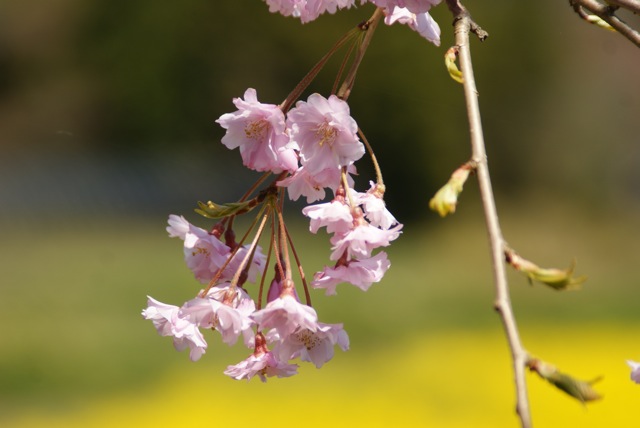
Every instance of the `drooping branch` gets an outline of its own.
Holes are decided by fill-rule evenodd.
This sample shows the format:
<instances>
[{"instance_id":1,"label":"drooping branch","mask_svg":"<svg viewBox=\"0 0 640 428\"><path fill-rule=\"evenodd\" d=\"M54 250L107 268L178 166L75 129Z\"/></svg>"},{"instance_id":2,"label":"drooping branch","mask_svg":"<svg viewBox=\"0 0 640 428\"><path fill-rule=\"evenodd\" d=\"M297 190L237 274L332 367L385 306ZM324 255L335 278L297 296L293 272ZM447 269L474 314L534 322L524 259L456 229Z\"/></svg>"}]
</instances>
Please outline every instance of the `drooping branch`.
<instances>
[{"instance_id":1,"label":"drooping branch","mask_svg":"<svg viewBox=\"0 0 640 428\"><path fill-rule=\"evenodd\" d=\"M595 0L569 0L569 3L580 17L590 22L594 22L589 17L595 16L610 25L612 29L621 34L637 46L640 47L640 32L639 32L617 16L616 13L620 8L625 9L635 14L640 14L640 1L636 0L609 0L605 3Z\"/></svg>"},{"instance_id":2,"label":"drooping branch","mask_svg":"<svg viewBox=\"0 0 640 428\"><path fill-rule=\"evenodd\" d=\"M459 59L462 71L465 98L469 121L472 151L472 161L476 163L476 169L489 239L490 243L496 298L494 305L501 318L511 352L514 371L514 377L517 397L516 410L523 428L531 428L531 420L525 374L525 370L528 354L521 342L510 299L506 274L504 258L504 252L505 244L498 219L488 166L479 107L469 44L469 33L473 32L483 40L488 35L478 25L473 22L464 6L457 0L447 0L448 7L454 15L455 35L456 44L459 50Z\"/></svg>"}]
</instances>

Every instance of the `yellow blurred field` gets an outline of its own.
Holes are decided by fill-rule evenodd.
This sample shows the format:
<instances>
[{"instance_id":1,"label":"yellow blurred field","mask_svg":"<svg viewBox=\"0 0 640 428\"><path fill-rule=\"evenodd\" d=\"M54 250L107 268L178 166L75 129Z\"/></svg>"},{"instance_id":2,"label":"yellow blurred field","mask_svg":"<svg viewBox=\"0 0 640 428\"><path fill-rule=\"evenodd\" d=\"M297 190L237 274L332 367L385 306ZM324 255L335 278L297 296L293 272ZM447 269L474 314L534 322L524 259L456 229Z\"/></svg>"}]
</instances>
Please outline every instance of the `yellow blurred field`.
<instances>
[{"instance_id":1,"label":"yellow blurred field","mask_svg":"<svg viewBox=\"0 0 640 428\"><path fill-rule=\"evenodd\" d=\"M519 427L513 411L513 394L506 346L500 332L469 334L459 330L444 335L426 338L417 337L397 347L387 348L383 342L365 352L358 350L337 354L333 361L320 370L307 367L298 375L288 379L271 379L264 385L256 379L250 382L236 382L222 375L222 365L184 363L182 367L158 374L156 382L144 387L132 387L126 392L92 400L73 412L56 414L36 413L21 416L4 426L14 428L52 427L137 427L184 426L195 427L228 426L381 427L391 426L460 428L465 427ZM640 387L629 380L629 371L624 361L637 337L637 326L601 325L577 330L555 329L553 341L546 340L544 331L529 332L528 343L538 350L540 356L556 363L561 369L583 379L603 375L604 379L595 386L605 399L584 406L566 396L532 374L528 376L534 424L540 427L637 427L637 407L640 400Z\"/></svg>"}]
</instances>

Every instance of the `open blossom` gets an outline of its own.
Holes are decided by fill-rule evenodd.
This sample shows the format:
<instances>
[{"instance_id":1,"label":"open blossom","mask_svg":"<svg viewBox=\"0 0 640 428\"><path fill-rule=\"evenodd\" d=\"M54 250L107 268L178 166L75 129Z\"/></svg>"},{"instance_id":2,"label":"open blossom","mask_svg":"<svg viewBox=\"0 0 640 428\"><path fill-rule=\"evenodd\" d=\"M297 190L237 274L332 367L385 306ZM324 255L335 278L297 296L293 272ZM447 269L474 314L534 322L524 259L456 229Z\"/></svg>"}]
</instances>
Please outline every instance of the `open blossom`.
<instances>
[{"instance_id":1,"label":"open blossom","mask_svg":"<svg viewBox=\"0 0 640 428\"><path fill-rule=\"evenodd\" d=\"M319 368L333 357L334 353L334 345L338 345L343 351L349 350L349 339L347 334L344 330L342 324L332 324L318 323L316 331L300 328L280 342L275 345L273 352L280 360L285 361L299 357L303 361L311 362Z\"/></svg>"},{"instance_id":2,"label":"open blossom","mask_svg":"<svg viewBox=\"0 0 640 428\"><path fill-rule=\"evenodd\" d=\"M141 312L144 318L152 321L156 329L161 336L173 336L173 343L178 352L190 347L190 360L197 361L206 352L207 344L199 330L195 324L179 316L180 307L164 304L148 296L148 307Z\"/></svg>"},{"instance_id":3,"label":"open blossom","mask_svg":"<svg viewBox=\"0 0 640 428\"><path fill-rule=\"evenodd\" d=\"M354 199L355 203L362 206L366 219L374 226L379 227L385 230L398 223L395 218L387 209L378 185L373 182L370 182L371 188L366 193L352 192L355 194Z\"/></svg>"},{"instance_id":4,"label":"open blossom","mask_svg":"<svg viewBox=\"0 0 640 428\"><path fill-rule=\"evenodd\" d=\"M257 375L264 382L266 382L266 377L270 377L274 376L281 377L288 377L297 374L297 365L284 362L277 359L272 352L268 350L264 337L260 333L256 337L255 352L246 359L235 365L230 365L224 373L229 376L237 380L246 379L248 380Z\"/></svg>"},{"instance_id":5,"label":"open blossom","mask_svg":"<svg viewBox=\"0 0 640 428\"><path fill-rule=\"evenodd\" d=\"M191 224L182 216L171 215L168 220L169 225L166 229L170 237L178 237L184 241L184 256L187 265L201 283L208 283L225 263L231 254L231 249L217 237L203 229ZM266 259L259 247L254 254L253 260L248 272L248 281L254 283L259 273L263 271ZM241 247L222 273L221 280L232 278L247 253L247 248Z\"/></svg>"},{"instance_id":6,"label":"open blossom","mask_svg":"<svg viewBox=\"0 0 640 428\"><path fill-rule=\"evenodd\" d=\"M325 289L327 295L332 295L336 294L336 288L339 283L349 283L365 291L374 283L380 281L390 266L390 263L385 252L382 251L372 257L363 259L356 259L346 262L346 264L339 264L334 267L325 267L322 271L315 274L314 279L310 284L315 288L320 288Z\"/></svg>"},{"instance_id":7,"label":"open blossom","mask_svg":"<svg viewBox=\"0 0 640 428\"><path fill-rule=\"evenodd\" d=\"M341 184L341 168L337 167L327 168L319 172L312 175L308 173L306 166L301 166L294 174L278 182L277 185L283 187L287 187L289 198L295 201L301 196L307 197L307 203L311 203L325 198L325 189L329 188L335 193ZM354 164L348 166L347 171L347 182L349 186L353 186L354 181L350 174L357 174L357 172Z\"/></svg>"},{"instance_id":8,"label":"open blossom","mask_svg":"<svg viewBox=\"0 0 640 428\"><path fill-rule=\"evenodd\" d=\"M286 170L292 172L296 170L298 166L296 154L292 149L286 147L289 140L286 130L284 113L278 106L271 104L265 104L258 102L255 89L250 88L245 91L244 100L236 97L233 101L238 109L236 112L224 114L216 121L227 131L221 142L230 149L239 148L244 166L257 171L270 171L276 173Z\"/></svg>"},{"instance_id":9,"label":"open blossom","mask_svg":"<svg viewBox=\"0 0 640 428\"><path fill-rule=\"evenodd\" d=\"M328 233L333 233L337 232L344 233L350 230L353 226L353 218L350 207L344 201L338 200L334 200L330 202L312 205L303 208L302 213L306 216L310 218L310 231L315 234L320 227L326 227Z\"/></svg>"},{"instance_id":10,"label":"open blossom","mask_svg":"<svg viewBox=\"0 0 640 428\"><path fill-rule=\"evenodd\" d=\"M405 8L411 12L416 14L421 13L428 12L432 6L439 4L442 0L362 0L362 3L369 2L375 4L376 6L390 10L394 8L394 7Z\"/></svg>"},{"instance_id":11,"label":"open blossom","mask_svg":"<svg viewBox=\"0 0 640 428\"><path fill-rule=\"evenodd\" d=\"M288 112L287 119L287 124L291 131L291 140L289 147L299 149L301 162L308 174L314 176L326 169L332 169L350 165L364 155L365 151L364 146L357 136L358 127L355 121L350 115L349 107L347 103L333 94L328 99L316 93L309 96L307 101L298 101L295 107Z\"/></svg>"},{"instance_id":12,"label":"open blossom","mask_svg":"<svg viewBox=\"0 0 640 428\"><path fill-rule=\"evenodd\" d=\"M311 307L301 303L292 295L284 293L285 295L273 300L267 304L265 308L253 313L251 317L258 325L261 330L275 329L280 337L283 339L300 327L315 331L318 319L316 311Z\"/></svg>"},{"instance_id":13,"label":"open blossom","mask_svg":"<svg viewBox=\"0 0 640 428\"><path fill-rule=\"evenodd\" d=\"M330 260L337 260L344 256L345 252L348 260L355 258L359 259L370 257L372 250L380 247L387 246L400 235L402 227L401 223L389 230L383 230L373 226L365 221L360 221L351 230L346 233L335 234L330 240L333 246Z\"/></svg>"},{"instance_id":14,"label":"open blossom","mask_svg":"<svg viewBox=\"0 0 640 428\"><path fill-rule=\"evenodd\" d=\"M255 311L255 303L245 291L237 287L232 289L228 282L227 284L212 287L205 298L197 297L185 303L180 309L180 316L187 319L201 328L214 329L221 333L223 342L229 345L235 344L238 338L242 335L246 346L253 346L254 335L253 328L254 323L249 316Z\"/></svg>"},{"instance_id":15,"label":"open blossom","mask_svg":"<svg viewBox=\"0 0 640 428\"><path fill-rule=\"evenodd\" d=\"M395 7L385 16L385 22L387 25L391 25L396 22L407 25L427 40L438 46L440 45L440 37L441 31L439 26L429 13L425 12L421 13L415 13L406 8L399 7Z\"/></svg>"},{"instance_id":16,"label":"open blossom","mask_svg":"<svg viewBox=\"0 0 640 428\"><path fill-rule=\"evenodd\" d=\"M350 8L355 2L355 0L265 0L269 7L269 12L278 12L285 16L292 16L300 19L303 24L314 20L323 13L327 12L333 14L337 9Z\"/></svg>"}]
</instances>

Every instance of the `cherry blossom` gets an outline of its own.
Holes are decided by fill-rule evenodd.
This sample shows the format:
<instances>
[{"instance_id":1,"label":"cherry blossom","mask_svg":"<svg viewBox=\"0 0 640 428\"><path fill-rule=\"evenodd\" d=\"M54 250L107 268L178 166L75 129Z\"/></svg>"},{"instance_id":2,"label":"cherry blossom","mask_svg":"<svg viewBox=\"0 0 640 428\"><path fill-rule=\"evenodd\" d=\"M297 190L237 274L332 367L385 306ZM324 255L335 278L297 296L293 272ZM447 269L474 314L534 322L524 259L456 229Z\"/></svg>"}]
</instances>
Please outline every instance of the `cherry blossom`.
<instances>
[{"instance_id":1,"label":"cherry blossom","mask_svg":"<svg viewBox=\"0 0 640 428\"><path fill-rule=\"evenodd\" d=\"M375 182L370 182L371 188L365 193L353 192L355 193L354 200L356 204L361 205L365 214L365 218L374 226L379 227L385 230L398 223L394 216L387 210L380 187Z\"/></svg>"},{"instance_id":2,"label":"cherry blossom","mask_svg":"<svg viewBox=\"0 0 640 428\"><path fill-rule=\"evenodd\" d=\"M223 342L229 345L235 344L240 335L243 335L245 346L253 347L254 333L252 328L254 323L249 316L255 311L255 304L248 294L238 287L232 288L229 283L211 288L205 299L198 297L187 302L180 308L180 316L203 328L213 328L221 333Z\"/></svg>"},{"instance_id":3,"label":"cherry blossom","mask_svg":"<svg viewBox=\"0 0 640 428\"><path fill-rule=\"evenodd\" d=\"M331 95L328 99L316 93L309 96L307 101L298 101L295 107L288 112L287 119L287 124L291 131L291 140L288 146L299 150L301 163L306 167L307 173L313 176L327 169L333 169L351 164L362 157L365 152L364 146L358 138L357 133L358 128L355 120L351 117L348 104L335 95Z\"/></svg>"},{"instance_id":4,"label":"cherry blossom","mask_svg":"<svg viewBox=\"0 0 640 428\"><path fill-rule=\"evenodd\" d=\"M231 254L231 249L214 235L199 227L192 225L182 216L170 215L167 230L170 237L178 237L184 240L184 252L185 262L196 278L203 284L208 283L225 263ZM234 275L247 253L247 247L241 247L222 273L221 280L231 279ZM248 272L248 281L255 282L258 275L263 270L266 259L259 246L254 254L253 260Z\"/></svg>"},{"instance_id":5,"label":"cherry blossom","mask_svg":"<svg viewBox=\"0 0 640 428\"><path fill-rule=\"evenodd\" d=\"M334 200L330 202L303 207L302 213L306 216L310 218L310 231L315 234L320 227L326 227L328 233L333 233L337 232L344 233L348 232L353 226L353 218L350 207L342 200Z\"/></svg>"},{"instance_id":6,"label":"cherry blossom","mask_svg":"<svg viewBox=\"0 0 640 428\"><path fill-rule=\"evenodd\" d=\"M255 352L246 359L235 365L230 365L224 373L225 374L237 380L246 379L248 380L255 376L259 376L262 382L266 382L266 377L270 377L274 376L281 377L288 377L297 374L298 365L279 361L267 347L264 337L260 333L256 337Z\"/></svg>"},{"instance_id":7,"label":"cherry blossom","mask_svg":"<svg viewBox=\"0 0 640 428\"><path fill-rule=\"evenodd\" d=\"M332 249L331 260L338 260L346 254L347 259L358 258L365 258L370 257L372 251L376 248L390 245L391 241L395 240L401 232L402 224L387 230L383 230L373 226L365 221L358 221L356 225L346 233L335 234L331 239Z\"/></svg>"},{"instance_id":8,"label":"cherry blossom","mask_svg":"<svg viewBox=\"0 0 640 428\"><path fill-rule=\"evenodd\" d=\"M179 316L180 307L164 304L148 296L148 307L142 311L142 316L146 319L151 320L159 334L162 336L173 336L173 343L178 352L190 347L190 360L197 361L206 352L207 344L199 330L195 324Z\"/></svg>"},{"instance_id":9,"label":"cherry blossom","mask_svg":"<svg viewBox=\"0 0 640 428\"><path fill-rule=\"evenodd\" d=\"M361 3L363 4L367 2L375 4L376 6L390 10L395 7L404 8L415 14L428 12L432 6L439 4L442 0L362 0Z\"/></svg>"},{"instance_id":10,"label":"cherry blossom","mask_svg":"<svg viewBox=\"0 0 640 428\"><path fill-rule=\"evenodd\" d=\"M365 291L374 283L380 281L390 266L390 263L385 252L382 251L372 257L364 259L355 259L343 264L338 263L335 267L325 267L322 271L315 274L311 285L315 288L325 289L327 295L332 295L336 294L336 286L341 283L349 283Z\"/></svg>"},{"instance_id":11,"label":"cherry blossom","mask_svg":"<svg viewBox=\"0 0 640 428\"><path fill-rule=\"evenodd\" d=\"M317 327L317 323L318 319L316 311L311 307L301 303L296 299L294 295L288 294L285 290L284 294L268 303L265 308L253 313L251 317L261 330L275 329L282 340L299 328L305 328L315 331Z\"/></svg>"},{"instance_id":12,"label":"cherry blossom","mask_svg":"<svg viewBox=\"0 0 640 428\"><path fill-rule=\"evenodd\" d=\"M319 368L333 357L334 353L334 345L338 344L343 351L349 350L349 339L347 334L343 329L343 324L332 324L318 323L315 331L303 328L300 328L280 342L274 346L274 353L280 359L285 361L299 357L303 361L311 362Z\"/></svg>"},{"instance_id":13,"label":"cherry blossom","mask_svg":"<svg viewBox=\"0 0 640 428\"><path fill-rule=\"evenodd\" d=\"M289 141L286 131L284 112L277 106L272 104L265 104L258 102L255 89L250 88L245 91L244 100L236 97L233 101L238 110L235 112L222 115L217 121L227 131L221 142L229 149L239 148L244 165L251 169L258 171L270 171L276 173L286 170L292 172L296 170L298 166L296 154L292 149L286 147Z\"/></svg>"},{"instance_id":14,"label":"cherry blossom","mask_svg":"<svg viewBox=\"0 0 640 428\"><path fill-rule=\"evenodd\" d=\"M303 24L314 20L327 11L332 14L338 9L348 8L355 4L355 0L265 0L269 7L269 12L278 12L285 16L292 16L300 19Z\"/></svg>"},{"instance_id":15,"label":"cherry blossom","mask_svg":"<svg viewBox=\"0 0 640 428\"><path fill-rule=\"evenodd\" d=\"M421 13L414 13L407 8L395 7L386 14L385 21L386 25L391 25L396 22L407 25L427 40L437 46L440 46L440 37L441 31L439 26L429 13L425 12Z\"/></svg>"}]
</instances>

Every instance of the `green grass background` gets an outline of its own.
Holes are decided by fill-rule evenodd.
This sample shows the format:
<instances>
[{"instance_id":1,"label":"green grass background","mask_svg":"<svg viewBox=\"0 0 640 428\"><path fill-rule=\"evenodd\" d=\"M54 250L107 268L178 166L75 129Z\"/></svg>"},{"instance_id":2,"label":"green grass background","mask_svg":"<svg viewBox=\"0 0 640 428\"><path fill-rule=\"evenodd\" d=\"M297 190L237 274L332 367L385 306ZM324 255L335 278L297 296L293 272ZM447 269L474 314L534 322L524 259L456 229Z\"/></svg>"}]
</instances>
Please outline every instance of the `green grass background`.
<instances>
[{"instance_id":1,"label":"green grass background","mask_svg":"<svg viewBox=\"0 0 640 428\"><path fill-rule=\"evenodd\" d=\"M3 333L0 348L0 427L66 427L239 426L324 426L518 427L508 348L497 315L492 311L493 292L485 232L478 205L471 194L453 217L433 222L433 215L425 212L426 226L411 224L389 250L392 266L384 280L365 293L344 284L332 298L314 291L312 300L323 322L344 322L351 339L351 351L337 353L332 361L319 370L306 365L293 378L235 382L221 373L227 367L250 353L240 345L230 349L211 334L206 335L210 347L200 362L192 363L139 316L148 294L166 303L179 304L193 297L199 288L182 261L181 242L167 238L163 214L144 219L86 219L80 222L46 221L39 225L18 222L5 230L0 245L0 321ZM640 240L639 211L632 207L590 211L558 202L541 201L518 205L500 200L504 235L521 254L545 266L564 267L576 256L579 274L590 275L581 291L560 293L528 282L514 271L509 273L513 303L525 345L531 353L584 380L605 376L596 386L605 399L584 406L528 373L533 422L539 427L636 427L640 387L630 381L625 359L640 359L638 296ZM309 237L302 222L292 229L308 275L320 268L329 255L327 234Z\"/></svg>"}]
</instances>

